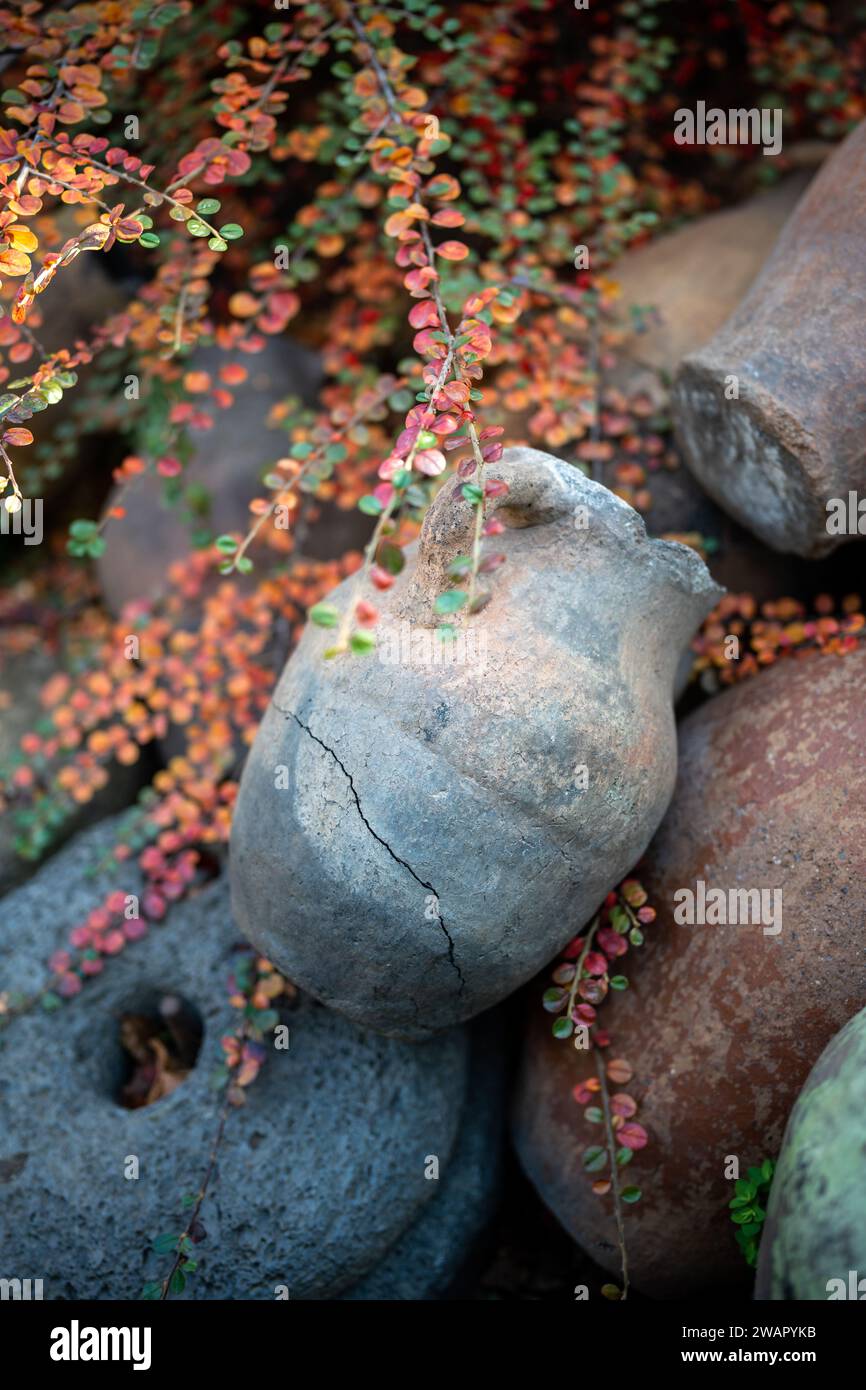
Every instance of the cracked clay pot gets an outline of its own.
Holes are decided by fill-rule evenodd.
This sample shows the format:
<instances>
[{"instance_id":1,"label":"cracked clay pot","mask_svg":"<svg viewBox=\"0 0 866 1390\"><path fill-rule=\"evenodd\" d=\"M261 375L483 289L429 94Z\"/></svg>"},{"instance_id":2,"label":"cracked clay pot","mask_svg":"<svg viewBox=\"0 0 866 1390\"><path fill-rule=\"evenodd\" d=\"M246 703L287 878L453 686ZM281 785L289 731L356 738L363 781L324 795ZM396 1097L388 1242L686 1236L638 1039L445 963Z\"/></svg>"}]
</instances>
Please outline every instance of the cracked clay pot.
<instances>
[{"instance_id":1,"label":"cracked clay pot","mask_svg":"<svg viewBox=\"0 0 866 1390\"><path fill-rule=\"evenodd\" d=\"M287 665L246 762L233 825L231 849L232 904L237 922L253 943L304 989L357 1022L387 1034L419 1039L489 1008L525 982L561 949L643 852L670 800L677 770L672 688L677 662L693 631L721 594L696 553L680 544L649 540L638 513L573 467L539 451L511 448L487 475L508 482L510 493L493 501L506 528L494 545L507 559L490 583L491 600L444 650L433 637L435 596L448 587L447 566L471 548L473 512L449 481L432 503L401 580L381 597L377 651L369 656L323 660L334 634L310 627ZM332 595L341 610L350 601L351 579Z\"/></svg>"}]
</instances>

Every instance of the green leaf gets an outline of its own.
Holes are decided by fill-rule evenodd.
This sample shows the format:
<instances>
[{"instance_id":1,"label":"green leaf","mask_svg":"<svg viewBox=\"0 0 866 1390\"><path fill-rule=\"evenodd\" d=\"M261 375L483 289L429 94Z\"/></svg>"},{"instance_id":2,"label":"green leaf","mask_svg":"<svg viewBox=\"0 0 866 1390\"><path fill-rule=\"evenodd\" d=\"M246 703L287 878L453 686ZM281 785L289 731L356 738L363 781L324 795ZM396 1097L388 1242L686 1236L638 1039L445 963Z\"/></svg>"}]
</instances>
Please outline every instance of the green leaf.
<instances>
[{"instance_id":1,"label":"green leaf","mask_svg":"<svg viewBox=\"0 0 866 1390\"><path fill-rule=\"evenodd\" d=\"M186 1286L186 1278L181 1268L177 1268L171 1276L170 1285L170 1292L174 1294L179 1294L183 1292Z\"/></svg>"},{"instance_id":2,"label":"green leaf","mask_svg":"<svg viewBox=\"0 0 866 1390\"><path fill-rule=\"evenodd\" d=\"M545 1009L550 1012L557 1012L566 1005L568 998L568 992L561 986L556 986L546 989L542 996L542 1003Z\"/></svg>"},{"instance_id":3,"label":"green leaf","mask_svg":"<svg viewBox=\"0 0 866 1390\"><path fill-rule=\"evenodd\" d=\"M371 632L357 631L351 634L349 644L353 653L360 655L366 655L376 648L376 640L375 635Z\"/></svg>"},{"instance_id":4,"label":"green leaf","mask_svg":"<svg viewBox=\"0 0 866 1390\"><path fill-rule=\"evenodd\" d=\"M340 620L340 612L334 605L327 603L318 603L309 610L309 619L317 626L324 628L333 628L337 626Z\"/></svg>"},{"instance_id":5,"label":"green leaf","mask_svg":"<svg viewBox=\"0 0 866 1390\"><path fill-rule=\"evenodd\" d=\"M749 1199L753 1198L756 1193L756 1188L754 1184L749 1182L744 1179L737 1179L735 1183L735 1192L736 1196Z\"/></svg>"},{"instance_id":6,"label":"green leaf","mask_svg":"<svg viewBox=\"0 0 866 1390\"><path fill-rule=\"evenodd\" d=\"M162 1282L149 1282L144 1285L140 1296L142 1300L154 1301L160 1299L162 1294Z\"/></svg>"},{"instance_id":7,"label":"green leaf","mask_svg":"<svg viewBox=\"0 0 866 1390\"><path fill-rule=\"evenodd\" d=\"M217 549L226 554L233 554L238 548L239 542L233 537L227 534L223 534L216 539L215 544Z\"/></svg>"},{"instance_id":8,"label":"green leaf","mask_svg":"<svg viewBox=\"0 0 866 1390\"><path fill-rule=\"evenodd\" d=\"M156 233L145 231L139 238L139 244L147 249L154 249L160 245L160 238Z\"/></svg>"},{"instance_id":9,"label":"green leaf","mask_svg":"<svg viewBox=\"0 0 866 1390\"><path fill-rule=\"evenodd\" d=\"M474 504L482 503L484 494L482 489L474 484L466 483L461 489L462 496L468 501Z\"/></svg>"},{"instance_id":10,"label":"green leaf","mask_svg":"<svg viewBox=\"0 0 866 1390\"><path fill-rule=\"evenodd\" d=\"M600 1146L591 1146L584 1151L581 1162L584 1169L588 1172L598 1172L605 1168L608 1161L608 1157L606 1149Z\"/></svg>"},{"instance_id":11,"label":"green leaf","mask_svg":"<svg viewBox=\"0 0 866 1390\"><path fill-rule=\"evenodd\" d=\"M177 1233L164 1233L155 1238L152 1247L155 1253L162 1255L177 1251L179 1236Z\"/></svg>"},{"instance_id":12,"label":"green leaf","mask_svg":"<svg viewBox=\"0 0 866 1390\"><path fill-rule=\"evenodd\" d=\"M215 198L204 198L197 203L196 210L200 216L207 217L214 214L220 210L221 204L219 200Z\"/></svg>"},{"instance_id":13,"label":"green leaf","mask_svg":"<svg viewBox=\"0 0 866 1390\"><path fill-rule=\"evenodd\" d=\"M471 557L461 555L452 560L448 567L447 571L449 578L455 579L459 579L471 572L473 563Z\"/></svg>"},{"instance_id":14,"label":"green leaf","mask_svg":"<svg viewBox=\"0 0 866 1390\"><path fill-rule=\"evenodd\" d=\"M233 223L228 223L218 229L221 236L226 240L232 240L240 238L244 235L243 229L239 224Z\"/></svg>"},{"instance_id":15,"label":"green leaf","mask_svg":"<svg viewBox=\"0 0 866 1390\"><path fill-rule=\"evenodd\" d=\"M611 977L609 984L612 989L620 991L627 989L629 984L627 977L620 975Z\"/></svg>"},{"instance_id":16,"label":"green leaf","mask_svg":"<svg viewBox=\"0 0 866 1390\"><path fill-rule=\"evenodd\" d=\"M589 1106L584 1111L584 1116L589 1123L597 1124L603 1122L603 1112L598 1106Z\"/></svg>"},{"instance_id":17,"label":"green leaf","mask_svg":"<svg viewBox=\"0 0 866 1390\"><path fill-rule=\"evenodd\" d=\"M389 574L396 576L402 572L405 564L405 556L401 547L393 543L385 542L380 546L377 558L378 564Z\"/></svg>"},{"instance_id":18,"label":"green leaf","mask_svg":"<svg viewBox=\"0 0 866 1390\"><path fill-rule=\"evenodd\" d=\"M623 1188L620 1195L623 1201L629 1204L637 1203L641 1198L642 1194L641 1189L635 1186L628 1186Z\"/></svg>"},{"instance_id":19,"label":"green leaf","mask_svg":"<svg viewBox=\"0 0 866 1390\"><path fill-rule=\"evenodd\" d=\"M361 498L358 503L358 509L366 515L377 516L381 514L384 509L382 503L371 494Z\"/></svg>"},{"instance_id":20,"label":"green leaf","mask_svg":"<svg viewBox=\"0 0 866 1390\"><path fill-rule=\"evenodd\" d=\"M457 611L467 602L468 596L463 590L455 589L438 595L434 604L434 612L441 614L449 614Z\"/></svg>"},{"instance_id":21,"label":"green leaf","mask_svg":"<svg viewBox=\"0 0 866 1390\"><path fill-rule=\"evenodd\" d=\"M616 1163L618 1167L624 1167L631 1161L634 1155L634 1151L621 1146L616 1153Z\"/></svg>"},{"instance_id":22,"label":"green leaf","mask_svg":"<svg viewBox=\"0 0 866 1390\"><path fill-rule=\"evenodd\" d=\"M562 1017L554 1020L552 1027L553 1036L558 1039L567 1039L572 1035L574 1027L572 1020L566 1017Z\"/></svg>"},{"instance_id":23,"label":"green leaf","mask_svg":"<svg viewBox=\"0 0 866 1390\"><path fill-rule=\"evenodd\" d=\"M212 236L208 242L209 249L219 252L222 252L228 249L228 243L219 236Z\"/></svg>"},{"instance_id":24,"label":"green leaf","mask_svg":"<svg viewBox=\"0 0 866 1390\"><path fill-rule=\"evenodd\" d=\"M189 234L195 237L207 237L211 236L211 229L204 223L195 217L191 217L186 223L186 227Z\"/></svg>"}]
</instances>

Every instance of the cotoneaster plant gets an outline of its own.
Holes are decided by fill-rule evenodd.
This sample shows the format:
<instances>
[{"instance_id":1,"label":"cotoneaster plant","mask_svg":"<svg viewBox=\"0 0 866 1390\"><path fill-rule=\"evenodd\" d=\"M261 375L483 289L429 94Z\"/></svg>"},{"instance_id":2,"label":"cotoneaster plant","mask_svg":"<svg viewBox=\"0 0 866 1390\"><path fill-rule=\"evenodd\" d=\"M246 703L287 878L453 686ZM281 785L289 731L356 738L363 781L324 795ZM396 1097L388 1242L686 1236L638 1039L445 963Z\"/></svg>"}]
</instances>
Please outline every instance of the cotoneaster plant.
<instances>
[{"instance_id":1,"label":"cotoneaster plant","mask_svg":"<svg viewBox=\"0 0 866 1390\"><path fill-rule=\"evenodd\" d=\"M404 554L438 488L456 476L476 529L437 603L442 634L481 611L498 565L486 468L508 443L530 442L558 453L646 509L655 469L674 462L665 412L614 380L626 323L617 298L620 254L730 195L731 172L759 181L768 167L750 148L672 152L673 109L745 61L760 99L784 106L786 136L837 139L864 116L863 40L853 20L819 4L671 6L663 0L629 0L576 12L551 0L366 3L341 0L229 5L223 0L0 5L0 9L0 503L11 522L25 503L70 480L85 442L107 433L123 445L102 483L116 487L105 510L71 517L61 560L50 546L11 586L10 630L36 640L60 633L65 663L44 689L40 715L0 771L0 810L14 821L19 852L38 859L121 765L172 735L175 751L142 794L114 848L116 887L76 925L31 1000L0 996L3 1023L37 1002L49 1009L86 996L86 982L166 916L173 902L219 868L242 762L280 665L309 617L332 630L334 659L360 659L376 646L376 594L400 580ZM313 409L287 398L271 414L285 435L279 456L265 460L247 524L216 537L208 524L208 492L186 486L192 430L218 429L223 412L241 407L258 352L289 329L319 351L326 379ZM144 598L116 623L107 618L84 568L112 545L114 520L134 513L141 476L160 478L165 499L189 518L190 554L176 560L164 599ZM808 621L784 602L758 619L747 597L703 630L697 670L723 684L792 649L846 650L863 628L858 602ZM127 301L83 336L49 351L41 342L82 259L117 268ZM611 1186L610 1134L641 1139L625 1092L627 1063L598 1072L600 1107ZM306 553L331 508L360 511L367 539L327 562ZM190 1274L191 1222L164 1247L173 1264L153 1285L162 1297ZM597 992L618 988L591 952L560 989ZM724 654L720 624L737 623L750 654L736 671ZM636 912L623 890L595 931L601 957L614 910ZM326 596L349 574L357 576L350 604L336 611ZM216 344L223 362L203 372L193 353ZM132 905L126 866L135 858L145 886Z\"/></svg>"}]
</instances>

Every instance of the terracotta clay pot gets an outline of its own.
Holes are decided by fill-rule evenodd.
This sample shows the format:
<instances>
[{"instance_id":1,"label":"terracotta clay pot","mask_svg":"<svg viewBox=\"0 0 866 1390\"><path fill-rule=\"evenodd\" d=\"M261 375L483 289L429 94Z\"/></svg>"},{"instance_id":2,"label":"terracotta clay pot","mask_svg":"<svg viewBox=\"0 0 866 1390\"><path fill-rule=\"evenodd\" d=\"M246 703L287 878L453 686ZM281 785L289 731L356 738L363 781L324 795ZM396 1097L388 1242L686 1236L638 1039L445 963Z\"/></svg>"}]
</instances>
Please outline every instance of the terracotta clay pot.
<instances>
[{"instance_id":1,"label":"terracotta clay pot","mask_svg":"<svg viewBox=\"0 0 866 1390\"><path fill-rule=\"evenodd\" d=\"M689 636L720 594L698 556L685 546L649 540L637 513L572 467L535 450L510 450L488 473L511 487L499 505L506 531L487 547L507 557L490 582L492 600L461 631L446 662L433 632L435 596L448 587L447 565L470 550L474 513L450 483L436 497L400 582L382 596L380 648L369 657L322 660L334 634L310 628L286 668L247 761L233 825L231 856L233 903L238 924L258 948L315 997L383 1033L420 1038L488 1008L529 978L564 944L646 846L669 801L675 777L676 743L671 701L674 670ZM341 609L349 601L351 580L332 596Z\"/></svg>"},{"instance_id":2,"label":"terracotta clay pot","mask_svg":"<svg viewBox=\"0 0 866 1390\"><path fill-rule=\"evenodd\" d=\"M813 180L783 231L770 258L737 310L710 342L683 360L671 399L676 428L691 468L717 502L774 549L818 557L853 535L833 533L836 522L827 505L833 498L847 501L850 490L866 496L866 269L862 252L863 227L866 219L866 123L858 126Z\"/></svg>"},{"instance_id":3,"label":"terracotta clay pot","mask_svg":"<svg viewBox=\"0 0 866 1390\"><path fill-rule=\"evenodd\" d=\"M700 347L725 323L759 272L785 222L808 184L809 172L796 172L735 206L706 214L635 250L627 251L616 263L613 275L620 286L618 305L630 325L622 346L628 357L672 377L684 356ZM640 328L631 327L636 317Z\"/></svg>"},{"instance_id":4,"label":"terracotta clay pot","mask_svg":"<svg viewBox=\"0 0 866 1390\"><path fill-rule=\"evenodd\" d=\"M866 1013L863 1009L835 1036L813 1068L790 1116L771 1189L761 1241L755 1295L760 1300L866 1299L866 1047Z\"/></svg>"},{"instance_id":5,"label":"terracotta clay pot","mask_svg":"<svg viewBox=\"0 0 866 1390\"><path fill-rule=\"evenodd\" d=\"M623 1172L644 1195L625 1215L629 1264L636 1287L654 1297L683 1297L714 1286L751 1284L752 1274L735 1243L728 1205L734 1186L725 1174L733 1155L741 1172L778 1154L786 1121L800 1088L829 1039L866 1001L866 970L862 934L866 897L866 715L862 697L866 649L843 656L813 654L785 661L714 698L680 724L679 775L675 797L639 874L658 913L642 947L618 962L630 985L603 1005L598 1020L611 1036L611 1054L630 1063L635 1075L624 1089L633 1097L650 1140ZM542 1197L578 1243L612 1274L620 1267L611 1199L596 1197L580 1160L585 1147L603 1142L571 1095L575 1084L597 1074L593 1057L551 1037L551 1019L539 1006L545 982L538 981L514 1112L515 1141L522 1164ZM766 897L765 925L679 925L674 917L681 889L698 894L703 889L780 891L781 899ZM770 921L779 902L781 930Z\"/></svg>"}]
</instances>

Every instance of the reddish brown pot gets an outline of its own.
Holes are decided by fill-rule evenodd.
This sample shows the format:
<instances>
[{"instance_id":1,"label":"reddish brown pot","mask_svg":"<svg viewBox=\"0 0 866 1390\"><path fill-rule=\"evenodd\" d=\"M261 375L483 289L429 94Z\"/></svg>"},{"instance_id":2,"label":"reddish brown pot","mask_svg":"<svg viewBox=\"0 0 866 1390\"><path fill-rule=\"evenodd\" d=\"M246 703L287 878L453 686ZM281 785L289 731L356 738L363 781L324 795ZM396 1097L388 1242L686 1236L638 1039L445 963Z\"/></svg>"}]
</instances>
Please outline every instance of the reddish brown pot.
<instances>
[{"instance_id":1,"label":"reddish brown pot","mask_svg":"<svg viewBox=\"0 0 866 1390\"><path fill-rule=\"evenodd\" d=\"M866 318L866 265L862 252L866 197L866 126L864 122L847 138L811 184L784 229L768 261L737 310L709 342L682 362L672 396L675 425L690 465L711 496L773 548L814 558L857 536L856 518L852 534L836 534L827 507L832 498L847 502L849 490L866 496Z\"/></svg>"},{"instance_id":2,"label":"reddish brown pot","mask_svg":"<svg viewBox=\"0 0 866 1390\"><path fill-rule=\"evenodd\" d=\"M708 1286L750 1282L751 1276L735 1244L727 1207L733 1185L724 1177L726 1156L737 1155L743 1175L750 1164L778 1153L789 1112L813 1064L831 1037L866 1003L863 921L866 910L866 650L843 657L816 655L785 661L713 699L683 722L680 731L680 769L674 801L647 854L646 885L658 914L644 946L619 962L632 985L601 1008L613 1055L627 1059L636 1072L626 1089L640 1105L637 1118L649 1132L649 1142L624 1171L644 1193L641 1203L626 1209L627 1244L634 1285L654 1297L679 1297ZM587 1123L570 1092L577 1081L595 1074L592 1057L550 1036L551 1019L534 1001L514 1116L515 1141L523 1165L543 1198L581 1246L613 1273L619 1266L611 1199L595 1197L579 1160L585 1145L601 1142L599 1129ZM674 923L674 893L699 879L710 887L782 889L782 926L778 935L765 935L760 926L681 926Z\"/></svg>"}]
</instances>

